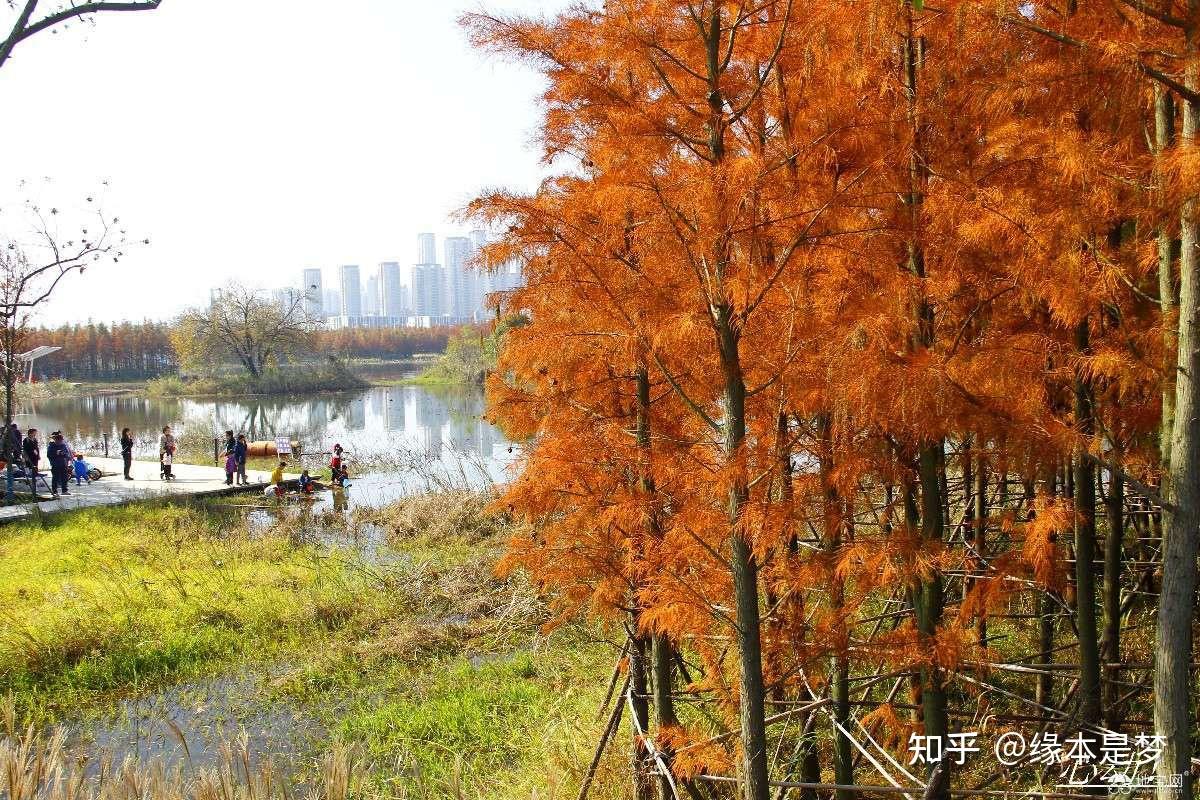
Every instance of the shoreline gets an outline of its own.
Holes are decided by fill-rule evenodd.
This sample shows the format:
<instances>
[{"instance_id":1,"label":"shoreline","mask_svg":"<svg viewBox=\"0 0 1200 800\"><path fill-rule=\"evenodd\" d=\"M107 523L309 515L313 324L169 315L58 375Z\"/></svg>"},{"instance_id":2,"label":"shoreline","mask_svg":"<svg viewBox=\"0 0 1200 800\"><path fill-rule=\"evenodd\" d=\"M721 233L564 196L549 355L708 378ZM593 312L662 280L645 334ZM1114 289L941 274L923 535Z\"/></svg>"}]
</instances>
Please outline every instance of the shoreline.
<instances>
[{"instance_id":1,"label":"shoreline","mask_svg":"<svg viewBox=\"0 0 1200 800\"><path fill-rule=\"evenodd\" d=\"M35 402L91 395L128 396L162 399L224 399L264 397L283 397L300 393L308 395L333 395L375 388L410 386L453 388L481 387L480 384L426 376L425 371L436 362L432 359L409 359L395 362L368 362L365 375L357 372L354 376L360 384L341 389L323 388L307 389L303 387L261 391L217 391L199 390L192 392L167 393L151 391L150 384L156 379L174 377L166 375L151 379L139 379L127 381L74 381L59 379L32 384L40 389L48 387L46 391L39 391L27 400ZM370 375L372 371L381 372L387 370L396 372L411 371L408 375Z\"/></svg>"}]
</instances>

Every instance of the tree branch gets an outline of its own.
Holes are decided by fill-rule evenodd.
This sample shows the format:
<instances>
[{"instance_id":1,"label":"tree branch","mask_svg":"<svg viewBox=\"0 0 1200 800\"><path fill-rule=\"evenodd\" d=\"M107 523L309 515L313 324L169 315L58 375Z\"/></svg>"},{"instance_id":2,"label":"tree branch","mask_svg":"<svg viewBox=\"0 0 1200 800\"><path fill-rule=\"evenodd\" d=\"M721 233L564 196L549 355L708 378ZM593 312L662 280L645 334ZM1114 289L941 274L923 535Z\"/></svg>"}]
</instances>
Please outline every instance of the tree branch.
<instances>
[{"instance_id":1,"label":"tree branch","mask_svg":"<svg viewBox=\"0 0 1200 800\"><path fill-rule=\"evenodd\" d=\"M75 18L105 11L140 11L157 9L162 0L143 0L143 2L89 2L74 6L70 6L30 24L29 20L39 0L27 0L26 6L9 36L0 46L0 67L7 60L16 44L38 33Z\"/></svg>"}]
</instances>

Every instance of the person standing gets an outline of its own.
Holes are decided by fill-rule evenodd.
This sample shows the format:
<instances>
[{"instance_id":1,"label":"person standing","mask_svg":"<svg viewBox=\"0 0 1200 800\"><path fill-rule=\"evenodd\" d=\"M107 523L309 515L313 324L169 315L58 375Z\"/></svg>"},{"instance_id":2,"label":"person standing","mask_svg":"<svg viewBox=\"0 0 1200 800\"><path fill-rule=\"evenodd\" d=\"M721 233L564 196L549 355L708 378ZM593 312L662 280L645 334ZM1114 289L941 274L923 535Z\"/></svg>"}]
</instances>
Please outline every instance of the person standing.
<instances>
[{"instance_id":1,"label":"person standing","mask_svg":"<svg viewBox=\"0 0 1200 800\"><path fill-rule=\"evenodd\" d=\"M173 459L176 448L175 438L171 431L170 426L164 426L160 438L160 459L161 475L164 480L174 480L172 469Z\"/></svg>"},{"instance_id":2,"label":"person standing","mask_svg":"<svg viewBox=\"0 0 1200 800\"><path fill-rule=\"evenodd\" d=\"M239 485L249 485L248 477L246 471L248 456L248 442L245 434L239 434L234 447L234 455L237 471L236 480Z\"/></svg>"},{"instance_id":3,"label":"person standing","mask_svg":"<svg viewBox=\"0 0 1200 800\"><path fill-rule=\"evenodd\" d=\"M225 440L221 455L218 458L218 462L224 462L226 473L226 485L233 485L237 467L235 453L236 443L232 429L225 432Z\"/></svg>"},{"instance_id":4,"label":"person standing","mask_svg":"<svg viewBox=\"0 0 1200 800\"><path fill-rule=\"evenodd\" d=\"M56 496L69 494L68 484L70 472L70 464L71 460L70 449L66 444L61 433L55 431L46 449L46 454L51 466L52 480L52 493Z\"/></svg>"},{"instance_id":5,"label":"person standing","mask_svg":"<svg viewBox=\"0 0 1200 800\"><path fill-rule=\"evenodd\" d=\"M8 438L9 457L15 463L20 463L22 454L22 436L19 428L16 423L12 423L9 427L6 434Z\"/></svg>"},{"instance_id":6,"label":"person standing","mask_svg":"<svg viewBox=\"0 0 1200 800\"><path fill-rule=\"evenodd\" d=\"M332 457L329 465L331 472L331 480L336 482L340 474L342 464L344 456L344 452L340 443L335 443L332 453Z\"/></svg>"},{"instance_id":7,"label":"person standing","mask_svg":"<svg viewBox=\"0 0 1200 800\"><path fill-rule=\"evenodd\" d=\"M25 466L28 473L31 494L36 496L37 492L36 483L41 454L41 447L38 438L38 432L36 428L29 428L22 444L21 451L24 457Z\"/></svg>"},{"instance_id":8,"label":"person standing","mask_svg":"<svg viewBox=\"0 0 1200 800\"><path fill-rule=\"evenodd\" d=\"M127 427L122 430L120 439L121 453L123 463L125 480L132 480L131 471L134 443L130 428Z\"/></svg>"}]
</instances>

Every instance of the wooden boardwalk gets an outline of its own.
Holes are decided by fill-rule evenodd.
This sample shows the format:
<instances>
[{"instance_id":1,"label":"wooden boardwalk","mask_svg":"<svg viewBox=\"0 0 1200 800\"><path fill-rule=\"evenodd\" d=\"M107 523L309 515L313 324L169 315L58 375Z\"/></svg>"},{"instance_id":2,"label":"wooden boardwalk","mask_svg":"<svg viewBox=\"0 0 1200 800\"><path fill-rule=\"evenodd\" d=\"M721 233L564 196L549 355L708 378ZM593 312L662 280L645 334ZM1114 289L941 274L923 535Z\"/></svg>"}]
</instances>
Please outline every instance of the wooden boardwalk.
<instances>
[{"instance_id":1,"label":"wooden boardwalk","mask_svg":"<svg viewBox=\"0 0 1200 800\"><path fill-rule=\"evenodd\" d=\"M230 487L225 484L225 471L220 467L177 464L172 468L177 480L167 482L160 479L158 461L134 461L131 472L134 480L125 480L122 473L123 465L119 459L103 458L89 458L88 463L105 473L99 481L78 485L71 479L68 494L57 499L33 504L0 507L0 523L28 518L36 512L51 513L92 507L109 506L168 497L198 497L224 494L234 491L263 492L271 475L267 472L250 470L246 473L251 483L244 487ZM50 494L39 479L39 494ZM22 487L22 481L17 482L18 492ZM47 467L45 481L50 479Z\"/></svg>"}]
</instances>

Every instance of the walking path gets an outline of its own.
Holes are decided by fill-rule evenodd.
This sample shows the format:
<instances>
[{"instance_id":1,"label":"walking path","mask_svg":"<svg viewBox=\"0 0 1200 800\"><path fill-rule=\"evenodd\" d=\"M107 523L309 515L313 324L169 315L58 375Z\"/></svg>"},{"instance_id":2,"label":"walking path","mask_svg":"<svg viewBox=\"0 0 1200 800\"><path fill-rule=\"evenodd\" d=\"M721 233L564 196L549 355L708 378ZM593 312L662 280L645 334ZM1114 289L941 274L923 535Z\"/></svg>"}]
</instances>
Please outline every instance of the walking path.
<instances>
[{"instance_id":1,"label":"walking path","mask_svg":"<svg viewBox=\"0 0 1200 800\"><path fill-rule=\"evenodd\" d=\"M69 488L69 494L50 501L13 506L0 507L0 523L26 518L39 509L43 514L82 508L114 505L166 497L194 497L223 494L233 491L257 491L261 493L268 483L270 476L269 472L249 470L247 474L251 485L244 487L232 487L225 484L225 471L219 467L178 464L172 465L176 480L164 481L159 478L159 465L157 461L134 461L131 471L134 480L127 481L122 477L123 464L119 459L103 458L89 458L88 463L105 473L101 480L77 486L72 477ZM48 491L39 479L39 494L47 495ZM46 482L50 478L47 467Z\"/></svg>"}]
</instances>

